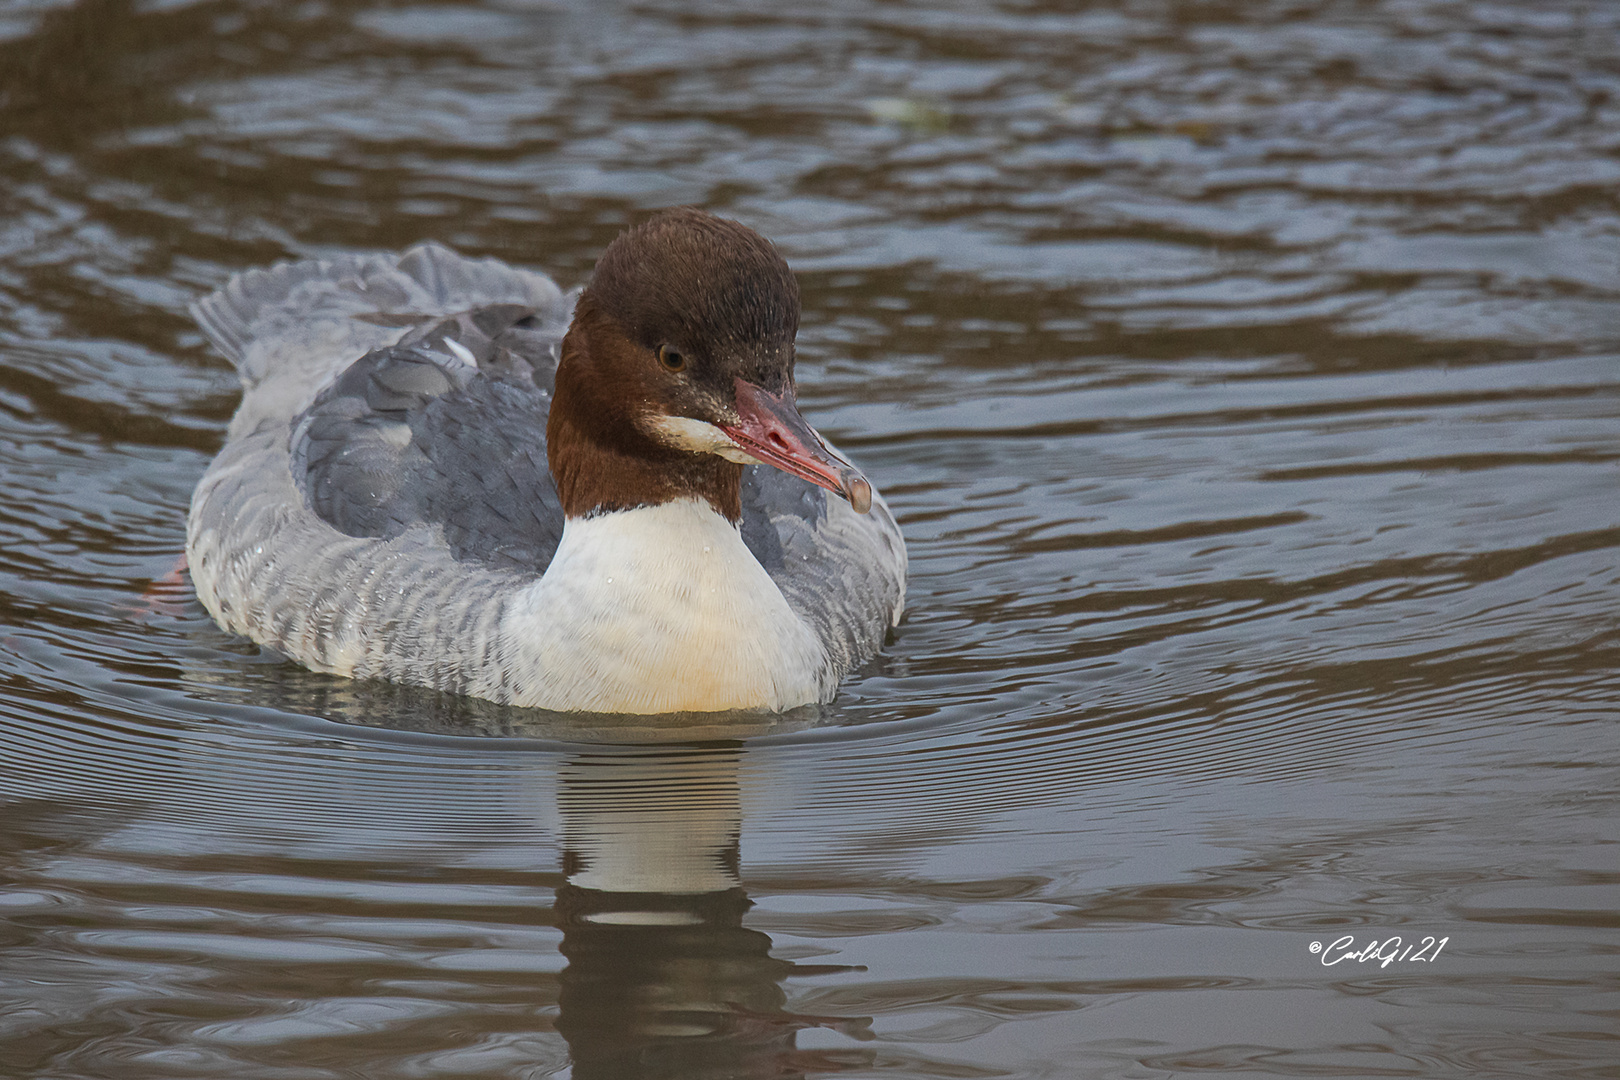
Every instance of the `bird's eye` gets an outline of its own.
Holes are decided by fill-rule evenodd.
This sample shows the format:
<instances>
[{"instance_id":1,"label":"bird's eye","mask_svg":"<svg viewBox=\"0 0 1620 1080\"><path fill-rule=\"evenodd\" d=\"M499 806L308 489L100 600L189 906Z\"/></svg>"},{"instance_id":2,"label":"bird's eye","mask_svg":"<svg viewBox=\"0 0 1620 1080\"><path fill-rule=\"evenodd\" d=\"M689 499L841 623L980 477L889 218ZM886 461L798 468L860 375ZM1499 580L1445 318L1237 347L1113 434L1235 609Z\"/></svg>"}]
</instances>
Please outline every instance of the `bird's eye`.
<instances>
[{"instance_id":1,"label":"bird's eye","mask_svg":"<svg viewBox=\"0 0 1620 1080\"><path fill-rule=\"evenodd\" d=\"M661 364L668 370L674 372L682 371L686 366L686 357L667 344L661 344L657 350L657 357Z\"/></svg>"}]
</instances>

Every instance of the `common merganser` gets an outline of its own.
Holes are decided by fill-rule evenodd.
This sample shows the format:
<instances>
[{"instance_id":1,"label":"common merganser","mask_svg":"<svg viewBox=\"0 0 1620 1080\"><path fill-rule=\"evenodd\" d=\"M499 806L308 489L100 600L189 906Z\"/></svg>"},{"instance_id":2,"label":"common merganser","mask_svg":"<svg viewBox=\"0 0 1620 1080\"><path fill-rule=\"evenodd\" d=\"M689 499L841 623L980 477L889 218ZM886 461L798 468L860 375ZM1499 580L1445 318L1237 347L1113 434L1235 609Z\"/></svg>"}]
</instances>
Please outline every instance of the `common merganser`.
<instances>
[{"instance_id":1,"label":"common merganser","mask_svg":"<svg viewBox=\"0 0 1620 1080\"><path fill-rule=\"evenodd\" d=\"M771 243L744 225L689 208L665 212L622 234L603 252L587 288L566 295L546 276L424 244L397 256L345 257L244 272L192 308L208 337L237 367L245 392L222 449L198 485L189 514L187 557L199 599L221 625L322 672L394 681L550 710L634 713L782 709L831 700L843 675L875 654L903 611L905 543L880 494L806 423L795 406L794 365L800 294L793 274Z\"/></svg>"}]
</instances>

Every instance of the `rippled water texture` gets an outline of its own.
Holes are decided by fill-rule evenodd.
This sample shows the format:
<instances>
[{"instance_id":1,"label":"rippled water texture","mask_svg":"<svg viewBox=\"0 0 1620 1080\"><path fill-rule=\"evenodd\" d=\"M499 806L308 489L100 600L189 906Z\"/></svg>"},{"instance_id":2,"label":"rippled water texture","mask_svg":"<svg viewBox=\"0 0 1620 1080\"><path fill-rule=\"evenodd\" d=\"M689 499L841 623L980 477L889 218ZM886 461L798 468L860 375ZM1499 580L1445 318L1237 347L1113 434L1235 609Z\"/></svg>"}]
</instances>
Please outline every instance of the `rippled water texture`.
<instances>
[{"instance_id":1,"label":"rippled water texture","mask_svg":"<svg viewBox=\"0 0 1620 1080\"><path fill-rule=\"evenodd\" d=\"M1616 721L1620 708L1620 6L1609 3L1288 2L644 4L11 0L0 20L0 1077L36 1080L756 1077L1612 1077L1620 1063L1620 879ZM575 722L308 674L215 630L173 571L191 489L220 443L237 389L184 310L234 271L294 256L398 248L425 237L549 270L571 287L627 221L679 202L741 218L775 238L802 276L801 402L887 492L912 548L910 611L894 642L828 709L764 724L723 716L702 727ZM1385 961L1341 957L1398 936Z\"/></svg>"}]
</instances>

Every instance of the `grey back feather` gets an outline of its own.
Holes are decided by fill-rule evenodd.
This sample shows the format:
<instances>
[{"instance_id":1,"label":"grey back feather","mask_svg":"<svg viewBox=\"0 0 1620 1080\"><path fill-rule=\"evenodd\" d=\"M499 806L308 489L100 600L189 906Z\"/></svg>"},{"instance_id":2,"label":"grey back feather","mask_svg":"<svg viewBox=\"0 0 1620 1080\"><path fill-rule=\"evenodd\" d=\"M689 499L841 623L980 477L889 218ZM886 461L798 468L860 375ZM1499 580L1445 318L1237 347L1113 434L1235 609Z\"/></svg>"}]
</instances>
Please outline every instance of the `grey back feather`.
<instances>
[{"instance_id":1,"label":"grey back feather","mask_svg":"<svg viewBox=\"0 0 1620 1080\"><path fill-rule=\"evenodd\" d=\"M236 367L244 386L244 401L232 423L228 437L236 438L266 423L288 423L308 406L316 393L342 369L367 352L397 342L411 323L484 305L512 304L531 309L544 323L565 325L575 296L566 296L548 277L492 260L468 260L435 243L415 246L401 256L371 255L281 264L236 275L224 288L193 305L191 312L209 338Z\"/></svg>"},{"instance_id":2,"label":"grey back feather","mask_svg":"<svg viewBox=\"0 0 1620 1080\"><path fill-rule=\"evenodd\" d=\"M339 375L295 422L290 443L292 473L310 509L345 535L390 540L420 525L437 527L455 559L538 574L548 565L561 538L564 516L547 464L545 432L561 335L516 305L495 305L430 322L408 334L401 343L368 353Z\"/></svg>"}]
</instances>

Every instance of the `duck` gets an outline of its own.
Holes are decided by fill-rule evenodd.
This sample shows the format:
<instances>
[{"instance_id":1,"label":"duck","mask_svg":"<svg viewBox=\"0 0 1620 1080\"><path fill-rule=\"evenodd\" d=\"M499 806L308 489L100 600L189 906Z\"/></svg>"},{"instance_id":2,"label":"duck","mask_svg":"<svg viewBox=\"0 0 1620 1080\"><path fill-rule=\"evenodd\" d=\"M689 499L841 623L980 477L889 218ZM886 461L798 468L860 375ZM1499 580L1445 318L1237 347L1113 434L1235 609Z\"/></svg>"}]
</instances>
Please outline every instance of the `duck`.
<instances>
[{"instance_id":1,"label":"duck","mask_svg":"<svg viewBox=\"0 0 1620 1080\"><path fill-rule=\"evenodd\" d=\"M234 365L244 392L221 449L199 481L188 513L186 559L197 597L219 626L321 673L419 686L517 706L586 713L779 712L832 701L846 675L876 655L904 612L907 558L903 536L879 490L800 415L794 373L801 297L795 276L772 242L743 224L691 207L663 211L623 232L604 249L585 287L565 293L546 274L424 243L397 255L344 255L244 271L191 308L205 336Z\"/></svg>"}]
</instances>

